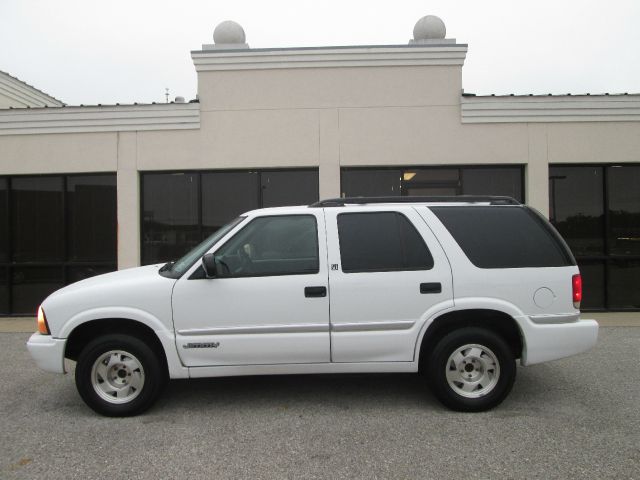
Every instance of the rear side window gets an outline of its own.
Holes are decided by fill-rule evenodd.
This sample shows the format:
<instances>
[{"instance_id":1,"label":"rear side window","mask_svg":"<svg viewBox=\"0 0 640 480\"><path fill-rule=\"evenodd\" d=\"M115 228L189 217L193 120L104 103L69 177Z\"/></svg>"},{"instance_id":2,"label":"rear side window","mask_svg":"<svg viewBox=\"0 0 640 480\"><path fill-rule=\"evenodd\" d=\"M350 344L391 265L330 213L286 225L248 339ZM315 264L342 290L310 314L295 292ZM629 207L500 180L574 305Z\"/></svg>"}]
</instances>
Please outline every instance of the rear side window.
<instances>
[{"instance_id":1,"label":"rear side window","mask_svg":"<svg viewBox=\"0 0 640 480\"><path fill-rule=\"evenodd\" d=\"M537 267L555 267L575 265L575 260L563 240L546 220L530 209L525 207L501 206L483 206L463 207L456 206L452 207L429 207L450 232L471 262L479 268L514 268Z\"/></svg>"},{"instance_id":2,"label":"rear side window","mask_svg":"<svg viewBox=\"0 0 640 480\"><path fill-rule=\"evenodd\" d=\"M402 214L395 212L373 212L371 213L347 213L338 215L338 227L342 270L347 273L364 272L414 270L427 270L433 268L433 259L422 238L410 221Z\"/></svg>"}]
</instances>

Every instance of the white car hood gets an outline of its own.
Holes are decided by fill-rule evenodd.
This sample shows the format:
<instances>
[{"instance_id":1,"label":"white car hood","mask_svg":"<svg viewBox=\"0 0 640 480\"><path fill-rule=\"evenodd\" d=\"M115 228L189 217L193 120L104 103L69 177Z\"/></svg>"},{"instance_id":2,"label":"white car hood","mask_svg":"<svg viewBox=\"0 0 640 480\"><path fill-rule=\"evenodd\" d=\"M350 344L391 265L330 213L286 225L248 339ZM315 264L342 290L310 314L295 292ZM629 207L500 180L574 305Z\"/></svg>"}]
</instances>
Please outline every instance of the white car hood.
<instances>
[{"instance_id":1,"label":"white car hood","mask_svg":"<svg viewBox=\"0 0 640 480\"><path fill-rule=\"evenodd\" d=\"M139 311L156 318L168 328L172 328L171 305L171 293L176 280L162 276L158 271L162 265L153 265L123 270L100 275L71 284L51 294L42 304L53 337L58 336L63 326L65 332L71 327L67 323L77 317L83 317L82 322L93 315L97 318L122 318L124 311Z\"/></svg>"}]
</instances>

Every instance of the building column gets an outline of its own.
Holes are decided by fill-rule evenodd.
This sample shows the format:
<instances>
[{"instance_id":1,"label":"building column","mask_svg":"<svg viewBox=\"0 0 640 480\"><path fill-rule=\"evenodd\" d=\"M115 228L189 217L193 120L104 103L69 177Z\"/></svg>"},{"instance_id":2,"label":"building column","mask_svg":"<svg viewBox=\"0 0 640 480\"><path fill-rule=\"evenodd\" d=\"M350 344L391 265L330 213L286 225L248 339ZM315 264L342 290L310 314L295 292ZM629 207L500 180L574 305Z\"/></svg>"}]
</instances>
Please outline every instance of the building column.
<instances>
[{"instance_id":1,"label":"building column","mask_svg":"<svg viewBox=\"0 0 640 480\"><path fill-rule=\"evenodd\" d=\"M319 193L320 199L335 198L340 196L340 156L339 133L339 113L337 109L321 110L318 112L319 118Z\"/></svg>"},{"instance_id":2,"label":"building column","mask_svg":"<svg viewBox=\"0 0 640 480\"><path fill-rule=\"evenodd\" d=\"M549 188L547 130L546 125L542 124L528 124L528 144L529 157L525 175L526 195L526 203L539 211L548 218L549 214Z\"/></svg>"},{"instance_id":3,"label":"building column","mask_svg":"<svg viewBox=\"0 0 640 480\"><path fill-rule=\"evenodd\" d=\"M117 159L117 205L118 227L118 269L140 266L140 185L137 168L137 132L118 132Z\"/></svg>"}]
</instances>

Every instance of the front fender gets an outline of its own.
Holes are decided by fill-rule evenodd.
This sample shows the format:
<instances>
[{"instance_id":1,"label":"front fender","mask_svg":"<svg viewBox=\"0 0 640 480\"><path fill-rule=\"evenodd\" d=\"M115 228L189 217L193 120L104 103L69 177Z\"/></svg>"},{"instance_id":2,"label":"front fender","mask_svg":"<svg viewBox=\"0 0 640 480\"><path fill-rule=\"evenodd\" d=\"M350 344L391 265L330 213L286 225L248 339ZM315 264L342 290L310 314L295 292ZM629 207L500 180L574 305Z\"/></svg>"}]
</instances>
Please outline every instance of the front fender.
<instances>
[{"instance_id":1,"label":"front fender","mask_svg":"<svg viewBox=\"0 0 640 480\"><path fill-rule=\"evenodd\" d=\"M156 317L150 313L140 309L129 307L101 307L80 312L71 317L61 328L56 338L68 338L72 331L80 325L93 320L99 320L112 318L115 319L127 319L137 321L149 327L156 332L168 332L173 333L167 326Z\"/></svg>"},{"instance_id":2,"label":"front fender","mask_svg":"<svg viewBox=\"0 0 640 480\"><path fill-rule=\"evenodd\" d=\"M72 331L79 326L92 321L113 318L132 320L144 324L153 330L161 343L166 357L170 378L188 378L189 374L188 369L184 367L176 351L175 336L173 331L152 314L143 310L129 307L104 307L83 311L73 316L69 321L64 324L59 333L59 337L64 339L68 338Z\"/></svg>"}]
</instances>

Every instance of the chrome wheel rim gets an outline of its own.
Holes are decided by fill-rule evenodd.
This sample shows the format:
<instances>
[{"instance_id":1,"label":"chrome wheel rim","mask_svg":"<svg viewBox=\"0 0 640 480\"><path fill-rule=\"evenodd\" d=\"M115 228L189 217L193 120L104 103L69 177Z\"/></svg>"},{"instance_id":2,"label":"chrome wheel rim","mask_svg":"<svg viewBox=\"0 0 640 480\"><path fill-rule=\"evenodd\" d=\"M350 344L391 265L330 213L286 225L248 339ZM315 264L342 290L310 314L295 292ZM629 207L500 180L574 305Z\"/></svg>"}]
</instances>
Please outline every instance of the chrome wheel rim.
<instances>
[{"instance_id":1,"label":"chrome wheel rim","mask_svg":"<svg viewBox=\"0 0 640 480\"><path fill-rule=\"evenodd\" d=\"M500 366L496 356L489 348L476 344L467 344L455 350L449 357L445 369L447 382L454 392L466 398L478 398L486 395L494 389L500 376Z\"/></svg>"},{"instance_id":2,"label":"chrome wheel rim","mask_svg":"<svg viewBox=\"0 0 640 480\"><path fill-rule=\"evenodd\" d=\"M113 350L105 353L98 357L93 365L91 373L91 379L93 387L98 396L109 403L116 404L121 404L130 402L138 396L142 390L145 380L144 370L139 360L133 355L125 351L119 350Z\"/></svg>"}]
</instances>

